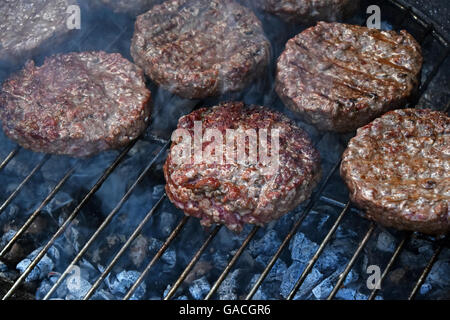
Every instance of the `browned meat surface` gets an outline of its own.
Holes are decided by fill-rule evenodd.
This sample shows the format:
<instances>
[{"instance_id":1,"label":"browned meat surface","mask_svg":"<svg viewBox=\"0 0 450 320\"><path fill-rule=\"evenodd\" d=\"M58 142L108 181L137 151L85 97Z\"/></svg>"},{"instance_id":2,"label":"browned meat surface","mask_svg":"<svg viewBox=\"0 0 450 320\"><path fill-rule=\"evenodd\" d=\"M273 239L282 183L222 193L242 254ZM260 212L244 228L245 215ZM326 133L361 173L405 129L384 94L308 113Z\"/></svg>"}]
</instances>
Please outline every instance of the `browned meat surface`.
<instances>
[{"instance_id":1,"label":"browned meat surface","mask_svg":"<svg viewBox=\"0 0 450 320\"><path fill-rule=\"evenodd\" d=\"M195 164L194 159L195 153L193 149L190 163L178 163L178 155L175 151L182 141L174 140L163 170L166 180L166 192L171 201L186 214L200 218L202 225L209 226L213 223L222 223L232 230L239 232L245 223L261 225L280 217L308 198L321 177L319 153L313 146L307 134L283 115L260 106L246 105L240 102L229 102L210 108L205 108L195 111L179 120L178 129L186 129L194 139L194 121L201 121L203 132L208 128L216 128L226 137L226 129L245 130L254 129L257 133L259 128L268 130L267 148L270 155L272 150L276 150L272 144L272 130L279 129L279 157L276 166L272 167L273 171L267 174L268 164L260 160L245 163L236 161L210 162L205 159ZM245 155L249 156L251 148L247 141ZM202 151L209 147L207 141L203 141ZM235 153L238 143L231 142ZM258 149L264 145L259 144ZM231 143L228 139L225 143Z\"/></svg>"},{"instance_id":2,"label":"browned meat surface","mask_svg":"<svg viewBox=\"0 0 450 320\"><path fill-rule=\"evenodd\" d=\"M352 131L364 125L387 111L404 106L418 88L422 59L420 46L410 34L403 30L399 32L391 31L384 31L346 24L320 22L314 27L309 28L288 41L286 48L278 60L276 84L276 91L286 106L320 129L341 132Z\"/></svg>"},{"instance_id":3,"label":"browned meat surface","mask_svg":"<svg viewBox=\"0 0 450 320\"><path fill-rule=\"evenodd\" d=\"M389 112L359 130L344 153L341 168L341 174L350 191L351 200L366 212L368 217L386 226L432 234L448 233L450 229L450 118L442 113L430 110L404 109Z\"/></svg>"},{"instance_id":4,"label":"browned meat surface","mask_svg":"<svg viewBox=\"0 0 450 320\"><path fill-rule=\"evenodd\" d=\"M263 32L261 24L251 10L229 0L175 0L154 6L151 10L137 18L131 49L131 53L136 64L142 67L150 78L159 85L176 94L186 98L202 98L240 90L248 85L264 71L269 62L270 52L270 44Z\"/></svg>"},{"instance_id":5,"label":"browned meat surface","mask_svg":"<svg viewBox=\"0 0 450 320\"><path fill-rule=\"evenodd\" d=\"M0 117L5 133L12 139L24 147L34 151L75 156L87 156L104 150L123 146L139 136L147 126L150 114L149 104L150 92L145 85L143 71L120 55L101 52L84 52L58 55L47 58L42 66L35 66L34 61L29 61L23 70L5 81L0 96Z\"/></svg>"}]
</instances>

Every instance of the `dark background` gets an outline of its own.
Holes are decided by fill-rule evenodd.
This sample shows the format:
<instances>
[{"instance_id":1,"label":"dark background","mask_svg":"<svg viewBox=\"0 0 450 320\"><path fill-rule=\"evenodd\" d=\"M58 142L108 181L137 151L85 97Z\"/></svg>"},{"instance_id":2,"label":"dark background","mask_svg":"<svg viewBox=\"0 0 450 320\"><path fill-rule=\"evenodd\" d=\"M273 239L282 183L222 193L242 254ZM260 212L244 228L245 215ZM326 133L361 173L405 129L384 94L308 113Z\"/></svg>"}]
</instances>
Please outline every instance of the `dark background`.
<instances>
[{"instance_id":1,"label":"dark background","mask_svg":"<svg viewBox=\"0 0 450 320\"><path fill-rule=\"evenodd\" d=\"M442 33L444 37L448 40L450 39L450 0L400 0L405 4L414 7L425 15L430 18L438 30Z\"/></svg>"}]
</instances>

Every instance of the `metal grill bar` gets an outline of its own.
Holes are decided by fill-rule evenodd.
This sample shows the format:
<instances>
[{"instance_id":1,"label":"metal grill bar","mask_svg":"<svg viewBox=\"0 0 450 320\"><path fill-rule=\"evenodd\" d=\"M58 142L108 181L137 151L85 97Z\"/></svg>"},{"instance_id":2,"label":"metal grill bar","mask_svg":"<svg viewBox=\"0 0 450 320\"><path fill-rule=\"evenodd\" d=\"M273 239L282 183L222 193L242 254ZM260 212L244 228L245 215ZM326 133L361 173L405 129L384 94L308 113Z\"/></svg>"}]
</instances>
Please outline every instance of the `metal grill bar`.
<instances>
[{"instance_id":1,"label":"metal grill bar","mask_svg":"<svg viewBox=\"0 0 450 320\"><path fill-rule=\"evenodd\" d=\"M162 155L169 145L167 142L160 150L157 155L153 158L141 173L137 179L127 191L115 207L109 214L102 223L96 230L77 255L59 278L55 283L51 289L44 298L44 300L50 297L51 295L61 283L67 275L71 271L73 266L79 261L89 248L94 242L100 234L112 220L114 216L118 213L120 209L123 205L128 199L131 195L135 188L137 187L147 174L157 159Z\"/></svg>"},{"instance_id":2,"label":"metal grill bar","mask_svg":"<svg viewBox=\"0 0 450 320\"><path fill-rule=\"evenodd\" d=\"M120 163L129 151L135 144L137 140L135 140L126 147L109 167L108 167L100 178L70 215L43 248L33 260L23 273L18 278L10 289L4 296L2 300L8 299L25 279L37 264L44 256L55 241L65 230L73 219L77 216L81 209L84 205L101 186L104 182Z\"/></svg>"},{"instance_id":3,"label":"metal grill bar","mask_svg":"<svg viewBox=\"0 0 450 320\"><path fill-rule=\"evenodd\" d=\"M284 249L288 244L297 231L297 230L302 223L304 219L309 213L320 198L321 193L322 193L331 177L339 166L340 162L339 160L332 168L317 192L314 197L314 199L309 201L302 214L296 222L277 250L275 254L271 259L266 267L263 271L258 279L246 297L246 300L250 300L254 295L272 268L275 263L278 259Z\"/></svg>"},{"instance_id":4,"label":"metal grill bar","mask_svg":"<svg viewBox=\"0 0 450 320\"><path fill-rule=\"evenodd\" d=\"M221 227L221 225L217 225L213 230L197 252L196 253L190 262L184 270L180 276L171 288L170 290L164 298L164 300L168 300L169 299L174 295L176 291L183 282L191 270L195 265L212 240L214 239Z\"/></svg>"},{"instance_id":5,"label":"metal grill bar","mask_svg":"<svg viewBox=\"0 0 450 320\"><path fill-rule=\"evenodd\" d=\"M41 211L59 191L66 181L71 177L74 172L78 167L78 164L69 170L53 189L39 206L27 220L21 228L15 233L13 237L5 246L0 253L0 258L4 256L8 252L21 236L31 225L40 213Z\"/></svg>"},{"instance_id":6,"label":"metal grill bar","mask_svg":"<svg viewBox=\"0 0 450 320\"><path fill-rule=\"evenodd\" d=\"M45 163L50 157L50 155L45 155L32 170L16 188L11 194L3 203L0 207L0 214L2 214L4 210L10 203L18 194L24 186L34 175Z\"/></svg>"},{"instance_id":7,"label":"metal grill bar","mask_svg":"<svg viewBox=\"0 0 450 320\"><path fill-rule=\"evenodd\" d=\"M218 279L211 288L209 292L205 298L205 300L209 300L219 287L220 285L226 277L231 269L234 265L245 249L251 240L259 229L259 227L255 226L251 231L235 254L226 267Z\"/></svg>"},{"instance_id":8,"label":"metal grill bar","mask_svg":"<svg viewBox=\"0 0 450 320\"><path fill-rule=\"evenodd\" d=\"M394 252L391 258L382 274L379 283L380 288L383 281L389 272L391 268L403 249L410 237L410 236L409 232L401 241ZM378 292L379 292L378 286L376 286L372 291L370 296L368 300L372 300L376 297Z\"/></svg>"},{"instance_id":9,"label":"metal grill bar","mask_svg":"<svg viewBox=\"0 0 450 320\"><path fill-rule=\"evenodd\" d=\"M189 216L184 216L183 218L169 236L153 258L150 262L146 267L137 280L129 290L124 297L123 300L128 300L143 281L148 273L152 267L159 259L164 253L172 242L177 236L181 231L189 219Z\"/></svg>"},{"instance_id":10,"label":"metal grill bar","mask_svg":"<svg viewBox=\"0 0 450 320\"><path fill-rule=\"evenodd\" d=\"M336 284L329 296L328 296L327 300L332 300L340 288L354 264L359 255L369 239L375 229L375 224L376 223L372 222L366 234L360 243L357 249L351 259L348 263L344 271L339 276L338 282Z\"/></svg>"},{"instance_id":11,"label":"metal grill bar","mask_svg":"<svg viewBox=\"0 0 450 320\"><path fill-rule=\"evenodd\" d=\"M96 281L92 286L88 292L82 300L88 300L94 293L98 287L101 283L106 277L123 254L129 247L136 238L141 232L143 228L153 215L161 203L162 203L166 196L164 193L157 202L150 210L122 247Z\"/></svg>"},{"instance_id":12,"label":"metal grill bar","mask_svg":"<svg viewBox=\"0 0 450 320\"><path fill-rule=\"evenodd\" d=\"M289 300L293 299L296 293L301 286L317 260L318 260L322 252L331 239L331 238L337 229L344 216L350 208L350 202L349 201L341 212L333 225L316 252L312 258L311 258L306 267L297 281L294 287L289 294L287 298Z\"/></svg>"},{"instance_id":13,"label":"metal grill bar","mask_svg":"<svg viewBox=\"0 0 450 320\"><path fill-rule=\"evenodd\" d=\"M17 147L11 151L7 156L0 164L0 171L3 170L3 169L18 152L20 149L20 147Z\"/></svg>"},{"instance_id":14,"label":"metal grill bar","mask_svg":"<svg viewBox=\"0 0 450 320\"><path fill-rule=\"evenodd\" d=\"M413 300L415 297L418 291L421 287L426 279L434 264L437 260L439 255L443 249L443 245L439 245L434 252L428 263L424 269L413 289L410 294L408 298L408 300Z\"/></svg>"}]
</instances>

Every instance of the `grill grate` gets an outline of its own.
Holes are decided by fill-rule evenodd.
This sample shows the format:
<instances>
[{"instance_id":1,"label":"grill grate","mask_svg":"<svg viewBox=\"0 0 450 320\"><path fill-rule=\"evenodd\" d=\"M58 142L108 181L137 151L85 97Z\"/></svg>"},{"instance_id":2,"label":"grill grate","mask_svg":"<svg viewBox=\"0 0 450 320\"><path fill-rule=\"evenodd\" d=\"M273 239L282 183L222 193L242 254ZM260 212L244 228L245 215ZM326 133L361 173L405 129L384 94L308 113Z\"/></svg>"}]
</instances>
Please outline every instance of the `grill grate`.
<instances>
[{"instance_id":1,"label":"grill grate","mask_svg":"<svg viewBox=\"0 0 450 320\"><path fill-rule=\"evenodd\" d=\"M348 202L344 202L325 195L324 191L339 167L341 161L337 161L331 168L320 186L308 202L268 263L245 297L251 300L310 212L321 201L342 209L340 213L296 282L286 299L293 299L303 284L338 228L349 211L358 211ZM408 19L412 19L418 28L419 34L415 35L421 45L429 39L437 42L442 51L440 57L431 63L428 71L423 77L417 99L411 106L416 106L437 74L443 64L449 56L449 47L447 42L428 21L420 17L412 8L405 6L394 0L387 2L396 10L395 15L399 22L395 24L400 26ZM135 190L143 181L158 160L162 159L170 144L169 141L157 138L153 141L158 147L157 153L144 168L135 181L130 184L126 192L114 208L110 212L59 277L43 299L49 299L92 245L97 241L100 234L110 223ZM58 238L62 235L81 210L125 158L136 143L135 140L121 152L77 205L43 247L31 263L2 298L4 300L12 297L16 291ZM115 255L83 298L89 300L124 254L158 210L166 197L164 193L141 221ZM0 259L5 256L20 239L38 217L45 206L49 203L81 165L80 159L65 173L17 232L0 252ZM123 299L129 299L144 280L152 268L181 232L191 218L185 216L172 231L160 248L125 295ZM166 294L164 300L171 299L175 294L219 232L222 226L215 226ZM329 295L327 299L333 299L341 287L358 258L376 229L376 224L371 222ZM205 299L212 298L257 233L261 228L254 226L236 251L211 288ZM444 247L448 245L447 238L439 239L424 237L435 246L434 253L421 273L408 297L414 299ZM49 155L45 154L0 206L0 215L49 159ZM411 239L424 236L405 231L381 275L381 281L385 280L407 244ZM4 169L19 152L20 148L16 146L0 163L0 171ZM130 30L120 30L110 47L123 36L129 36ZM380 290L374 288L368 299L375 299ZM445 113L450 109L450 102L444 108ZM317 140L316 145L322 140L323 135Z\"/></svg>"}]
</instances>

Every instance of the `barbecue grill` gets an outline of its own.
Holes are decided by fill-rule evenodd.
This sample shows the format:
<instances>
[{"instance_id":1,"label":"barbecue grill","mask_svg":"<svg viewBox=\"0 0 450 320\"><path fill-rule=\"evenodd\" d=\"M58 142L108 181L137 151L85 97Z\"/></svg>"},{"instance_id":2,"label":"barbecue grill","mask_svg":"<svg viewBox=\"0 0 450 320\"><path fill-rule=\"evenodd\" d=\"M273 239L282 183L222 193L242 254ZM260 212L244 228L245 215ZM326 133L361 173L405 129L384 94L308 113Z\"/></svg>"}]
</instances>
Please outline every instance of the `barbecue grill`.
<instances>
[{"instance_id":1,"label":"barbecue grill","mask_svg":"<svg viewBox=\"0 0 450 320\"><path fill-rule=\"evenodd\" d=\"M363 218L364 213L351 206L343 181L339 177L340 154L351 136L316 132L314 128L295 120L309 132L322 154L324 176L310 199L288 215L266 227L247 226L241 234L235 235L218 225L208 230L201 229L197 219L184 216L167 199L163 189L162 165L170 145L170 133L175 127L178 117L198 107L214 103L214 98L203 101L184 101L149 84L154 95L154 117L152 125L144 135L119 152L111 151L90 159L78 159L36 154L20 148L1 135L0 170L0 225L3 229L0 251L0 261L16 261L10 256L20 248L26 251L28 261L17 275L11 269L11 263L0 264L0 274L14 274L9 279L0 281L2 299L23 298L29 293L40 299L67 298L60 288L69 286L77 270L84 273L91 267L89 284L77 283L80 293L71 298L170 299L174 298L303 299L380 299L449 298L450 286L447 280L429 274L438 267L449 266L449 237L431 237L416 233L387 230ZM450 63L448 42L432 24L415 10L394 0L362 2L360 12L348 20L355 24L365 24L367 5L376 4L381 7L383 27L408 30L423 46L424 63L419 93L409 107L430 107L447 113L450 108L447 71ZM130 60L129 46L133 29L133 19L101 10L83 19L81 30L66 43L49 51L71 51L102 50L121 53ZM225 98L241 98L267 106L282 105L273 93L259 94L263 90L271 91L271 81L263 80L243 93ZM62 239L71 244L69 257L54 262L52 270L45 270L43 261L54 257L55 247L61 248ZM365 285L369 274L365 271L369 265L379 266L381 287L370 289ZM123 272L130 263L130 251L143 259L134 273ZM16 222L15 230L7 237L7 218L26 211ZM266 255L258 252L258 247L275 233L278 240L270 242ZM114 281L127 283L113 295L105 293ZM325 275L319 267L331 262L334 276ZM291 26L284 26L287 39L300 31ZM343 240L348 242L352 252L340 255ZM300 258L293 256L294 245L305 244L300 249ZM152 235L159 240L151 243L142 235ZM139 250L140 240L146 250L142 255ZM274 47L274 57L284 48ZM359 289L348 295L348 287ZM121 239L110 238L120 232ZM436 283L440 290L432 295ZM407 257L417 252L416 260ZM410 266L411 261L420 261L416 266ZM277 18L265 17L270 23ZM39 288L31 286L32 278ZM153 244L153 251L146 249ZM41 274L33 278L38 270Z\"/></svg>"}]
</instances>

